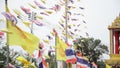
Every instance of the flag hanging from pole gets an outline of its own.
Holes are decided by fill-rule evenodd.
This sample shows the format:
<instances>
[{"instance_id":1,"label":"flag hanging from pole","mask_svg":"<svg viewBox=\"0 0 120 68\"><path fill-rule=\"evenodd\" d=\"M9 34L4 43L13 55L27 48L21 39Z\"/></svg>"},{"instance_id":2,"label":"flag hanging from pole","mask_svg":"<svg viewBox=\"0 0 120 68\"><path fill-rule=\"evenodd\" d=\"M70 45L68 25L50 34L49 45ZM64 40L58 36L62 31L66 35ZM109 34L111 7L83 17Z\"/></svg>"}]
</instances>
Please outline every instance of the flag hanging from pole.
<instances>
[{"instance_id":1,"label":"flag hanging from pole","mask_svg":"<svg viewBox=\"0 0 120 68\"><path fill-rule=\"evenodd\" d=\"M66 56L67 58L66 63L71 63L75 64L77 60L75 56L75 55L74 51L70 48L67 48L65 52L66 52Z\"/></svg>"},{"instance_id":2,"label":"flag hanging from pole","mask_svg":"<svg viewBox=\"0 0 120 68\"><path fill-rule=\"evenodd\" d=\"M10 45L19 45L29 53L32 54L33 51L37 48L38 48L39 43L39 39L35 36L31 34L20 29L17 25L13 25L13 22L7 19L6 23L7 21L7 31L10 31L6 33L8 33L7 36L7 44ZM9 13L10 13L8 7L6 7L6 12Z\"/></svg>"},{"instance_id":3,"label":"flag hanging from pole","mask_svg":"<svg viewBox=\"0 0 120 68\"><path fill-rule=\"evenodd\" d=\"M56 37L57 40L56 41L57 46L56 44L56 58L57 60L61 60L66 61L66 58L65 51L68 46L65 42L64 42L57 36Z\"/></svg>"},{"instance_id":4,"label":"flag hanging from pole","mask_svg":"<svg viewBox=\"0 0 120 68\"><path fill-rule=\"evenodd\" d=\"M19 56L15 59L23 63L24 65L24 67L29 67L30 62L28 60L21 56Z\"/></svg>"},{"instance_id":5,"label":"flag hanging from pole","mask_svg":"<svg viewBox=\"0 0 120 68\"><path fill-rule=\"evenodd\" d=\"M77 53L76 55L77 59L77 64L76 62L77 68L90 68L90 64L87 59L86 61L83 56L82 57L81 53Z\"/></svg>"}]
</instances>

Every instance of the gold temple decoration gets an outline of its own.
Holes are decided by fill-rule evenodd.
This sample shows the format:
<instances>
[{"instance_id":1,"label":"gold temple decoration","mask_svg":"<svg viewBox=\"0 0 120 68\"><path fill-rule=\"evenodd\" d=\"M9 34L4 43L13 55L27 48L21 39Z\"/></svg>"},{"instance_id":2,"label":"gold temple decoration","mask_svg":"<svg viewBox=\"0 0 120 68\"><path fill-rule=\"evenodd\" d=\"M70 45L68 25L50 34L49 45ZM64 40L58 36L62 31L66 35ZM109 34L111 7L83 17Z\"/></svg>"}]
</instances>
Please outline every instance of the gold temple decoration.
<instances>
[{"instance_id":1,"label":"gold temple decoration","mask_svg":"<svg viewBox=\"0 0 120 68\"><path fill-rule=\"evenodd\" d=\"M120 54L110 54L110 59L106 60L105 59L105 63L110 64L108 65L113 65L120 64Z\"/></svg>"},{"instance_id":2,"label":"gold temple decoration","mask_svg":"<svg viewBox=\"0 0 120 68\"><path fill-rule=\"evenodd\" d=\"M110 27L109 25L108 28L109 29L117 29L118 28L119 30L120 26L120 15L117 17L116 18Z\"/></svg>"},{"instance_id":3,"label":"gold temple decoration","mask_svg":"<svg viewBox=\"0 0 120 68\"><path fill-rule=\"evenodd\" d=\"M116 31L120 32L120 15L116 17L116 19L112 23L111 25L108 26L109 32L110 32L110 59L107 60L105 60L105 63L106 63L112 66L112 65L115 65L117 64L120 65L120 48L117 49L119 50L119 54L117 54L115 53L115 43L116 41L115 41L115 33ZM119 34L119 37L120 37L120 34ZM120 44L120 42L119 43ZM120 45L119 46L120 47ZM119 41L120 41L120 40Z\"/></svg>"}]
</instances>

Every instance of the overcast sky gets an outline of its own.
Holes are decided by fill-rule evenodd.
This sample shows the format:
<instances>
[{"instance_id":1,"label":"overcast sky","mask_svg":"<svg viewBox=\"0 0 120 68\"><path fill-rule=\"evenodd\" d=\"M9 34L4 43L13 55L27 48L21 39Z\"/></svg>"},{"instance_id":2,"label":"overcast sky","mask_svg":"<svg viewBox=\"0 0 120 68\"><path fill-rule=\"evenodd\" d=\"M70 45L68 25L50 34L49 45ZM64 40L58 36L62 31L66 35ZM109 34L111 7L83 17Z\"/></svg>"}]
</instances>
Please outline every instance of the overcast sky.
<instances>
[{"instance_id":1,"label":"overcast sky","mask_svg":"<svg viewBox=\"0 0 120 68\"><path fill-rule=\"evenodd\" d=\"M120 4L120 0L84 0L85 5L86 9L85 13L86 15L86 17L88 24L87 23L88 29L88 33L92 36L96 38L97 38L101 39L103 43L108 44L109 44L109 33L108 26L112 24L112 23L116 17L117 16L119 15L120 11L120 6L119 8Z\"/></svg>"}]
</instances>

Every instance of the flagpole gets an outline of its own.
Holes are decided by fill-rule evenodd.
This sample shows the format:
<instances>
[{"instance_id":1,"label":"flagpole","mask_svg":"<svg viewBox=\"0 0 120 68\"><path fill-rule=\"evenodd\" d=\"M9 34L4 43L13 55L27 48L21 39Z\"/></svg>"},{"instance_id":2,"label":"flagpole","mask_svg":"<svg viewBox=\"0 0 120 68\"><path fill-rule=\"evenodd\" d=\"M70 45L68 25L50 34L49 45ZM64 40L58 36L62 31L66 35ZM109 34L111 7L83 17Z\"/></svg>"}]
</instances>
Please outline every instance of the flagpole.
<instances>
[{"instance_id":1,"label":"flagpole","mask_svg":"<svg viewBox=\"0 0 120 68\"><path fill-rule=\"evenodd\" d=\"M66 36L65 34L66 38L65 42L68 43L68 13L67 15L68 9L68 0L65 0L65 18L66 16L65 21L65 28ZM70 68L70 64L69 63L67 67L67 64L65 64L65 67Z\"/></svg>"},{"instance_id":2,"label":"flagpole","mask_svg":"<svg viewBox=\"0 0 120 68\"><path fill-rule=\"evenodd\" d=\"M68 2L69 1L65 0L65 18L66 16L65 21L65 27L66 25L65 29L66 35L65 34L66 38L65 42L67 43L68 41L68 33L67 29L68 23L68 13L67 15L68 9L67 11L68 7L67 9L68 5L67 7L68 3Z\"/></svg>"},{"instance_id":3,"label":"flagpole","mask_svg":"<svg viewBox=\"0 0 120 68\"><path fill-rule=\"evenodd\" d=\"M55 63L55 68L57 68L57 60L56 59L57 51L55 47L55 62L56 64ZM57 34L55 32L55 46L57 45Z\"/></svg>"},{"instance_id":4,"label":"flagpole","mask_svg":"<svg viewBox=\"0 0 120 68\"><path fill-rule=\"evenodd\" d=\"M53 31L55 35L55 47L57 46L57 33L55 29L53 29ZM57 54L57 49L55 48L55 68L57 68L57 58L56 60Z\"/></svg>"},{"instance_id":5,"label":"flagpole","mask_svg":"<svg viewBox=\"0 0 120 68\"><path fill-rule=\"evenodd\" d=\"M66 16L65 23L66 28L65 26L66 30L65 28L66 32L65 30L66 34L66 38L65 42L68 43L68 12L67 14L68 10L68 0L65 0L65 18ZM68 63L68 68L72 68L72 64L70 63Z\"/></svg>"},{"instance_id":6,"label":"flagpole","mask_svg":"<svg viewBox=\"0 0 120 68\"><path fill-rule=\"evenodd\" d=\"M30 30L31 34L35 34L33 32L33 20L37 19L36 18L36 13L35 12L31 12L28 16L28 19L31 20L32 20ZM31 60L30 58L30 62L32 62L32 59L30 55Z\"/></svg>"},{"instance_id":7,"label":"flagpole","mask_svg":"<svg viewBox=\"0 0 120 68\"><path fill-rule=\"evenodd\" d=\"M6 61L7 65L7 68L9 68L9 47L8 43L9 39L8 38L8 33L7 35L7 43L6 41L7 45L7 57ZM7 7L8 7L7 1L9 0L5 0L5 9L7 13L8 9ZM8 27L8 23L6 23L6 27ZM8 22L7 19L6 22Z\"/></svg>"}]
</instances>

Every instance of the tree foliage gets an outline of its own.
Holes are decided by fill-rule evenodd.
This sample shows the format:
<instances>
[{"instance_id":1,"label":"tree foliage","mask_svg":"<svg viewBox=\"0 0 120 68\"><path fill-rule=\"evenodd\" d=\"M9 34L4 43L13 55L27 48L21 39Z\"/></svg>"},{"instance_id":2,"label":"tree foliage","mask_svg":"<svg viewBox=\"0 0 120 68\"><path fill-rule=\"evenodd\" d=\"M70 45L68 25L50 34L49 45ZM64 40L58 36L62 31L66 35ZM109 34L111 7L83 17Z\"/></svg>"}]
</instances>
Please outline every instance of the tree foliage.
<instances>
[{"instance_id":1,"label":"tree foliage","mask_svg":"<svg viewBox=\"0 0 120 68\"><path fill-rule=\"evenodd\" d=\"M0 68L6 68L7 62L7 46L5 46L3 45L0 49ZM9 63L15 65L16 63L16 59L15 58L20 55L19 54L18 52L13 52L13 50L9 49L9 54L8 59L9 57Z\"/></svg>"},{"instance_id":2,"label":"tree foliage","mask_svg":"<svg viewBox=\"0 0 120 68\"><path fill-rule=\"evenodd\" d=\"M89 60L91 62L96 62L94 63L98 62L96 61L100 59L100 55L104 54L104 53L108 54L109 51L107 46L103 44L102 44L100 39L88 38L90 37L86 38L80 37L81 38L77 38L74 42L74 46L75 45L77 51L79 51L84 55L82 56L86 56Z\"/></svg>"}]
</instances>

